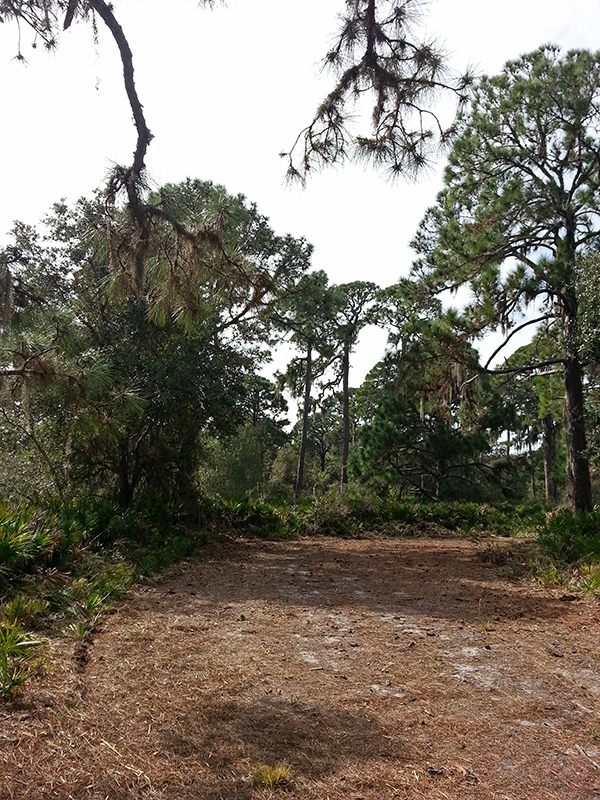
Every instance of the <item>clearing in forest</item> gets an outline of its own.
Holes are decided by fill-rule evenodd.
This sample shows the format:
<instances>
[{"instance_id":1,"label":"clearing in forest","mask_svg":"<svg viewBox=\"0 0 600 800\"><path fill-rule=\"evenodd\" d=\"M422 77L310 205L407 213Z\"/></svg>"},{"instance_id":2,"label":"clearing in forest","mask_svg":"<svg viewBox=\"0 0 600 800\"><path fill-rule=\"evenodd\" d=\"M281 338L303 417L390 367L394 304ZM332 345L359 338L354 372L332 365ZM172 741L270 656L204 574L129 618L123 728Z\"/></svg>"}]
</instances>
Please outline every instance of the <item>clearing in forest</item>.
<instances>
[{"instance_id":1,"label":"clearing in forest","mask_svg":"<svg viewBox=\"0 0 600 800\"><path fill-rule=\"evenodd\" d=\"M66 638L52 643L52 669L47 676L28 685L19 699L0 708L0 797L27 800L57 798L126 800L254 800L279 796L294 800L385 800L392 798L550 800L589 800L600 797L600 607L599 602L540 587L526 578L509 577L501 549L515 544L488 544L444 537L409 539L305 539L281 542L222 539L157 582L134 590L114 614L105 619L86 648ZM269 788L266 768L280 765L289 781Z\"/></svg>"}]
</instances>

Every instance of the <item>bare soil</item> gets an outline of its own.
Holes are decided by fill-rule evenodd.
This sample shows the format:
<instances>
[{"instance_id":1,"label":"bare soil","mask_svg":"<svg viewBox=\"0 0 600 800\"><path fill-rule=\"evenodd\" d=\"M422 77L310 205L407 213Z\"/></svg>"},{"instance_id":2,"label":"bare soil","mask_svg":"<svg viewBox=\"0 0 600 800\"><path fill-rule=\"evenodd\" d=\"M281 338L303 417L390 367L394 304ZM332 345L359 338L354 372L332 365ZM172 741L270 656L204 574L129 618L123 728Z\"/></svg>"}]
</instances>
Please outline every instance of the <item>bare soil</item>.
<instances>
[{"instance_id":1,"label":"bare soil","mask_svg":"<svg viewBox=\"0 0 600 800\"><path fill-rule=\"evenodd\" d=\"M286 542L223 539L154 584L135 589L115 614L106 618L89 644L66 638L53 642L50 674L30 684L18 700L0 708L0 799L35 800L39 798L185 800L260 800L271 797L293 800L382 800L389 798L551 800L589 800L600 797L600 603L538 586L527 578L509 578L500 546L450 538L336 540L315 538ZM254 786L251 776L256 767L283 763L293 768L293 779L283 790Z\"/></svg>"}]
</instances>

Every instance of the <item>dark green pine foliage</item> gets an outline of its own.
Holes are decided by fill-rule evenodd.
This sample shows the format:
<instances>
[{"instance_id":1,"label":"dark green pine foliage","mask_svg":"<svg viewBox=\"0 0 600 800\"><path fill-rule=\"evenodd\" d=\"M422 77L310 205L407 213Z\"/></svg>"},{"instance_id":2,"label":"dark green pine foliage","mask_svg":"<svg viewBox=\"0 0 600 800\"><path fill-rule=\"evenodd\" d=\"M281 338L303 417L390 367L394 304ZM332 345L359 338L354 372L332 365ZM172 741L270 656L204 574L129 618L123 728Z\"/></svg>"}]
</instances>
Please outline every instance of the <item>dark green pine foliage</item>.
<instances>
[{"instance_id":1,"label":"dark green pine foliage","mask_svg":"<svg viewBox=\"0 0 600 800\"><path fill-rule=\"evenodd\" d=\"M371 372L358 392L357 403L360 420L361 470L363 479L384 488L432 498L479 498L489 496L491 484L500 485L502 476L486 457L490 451L490 408L495 396L488 378L469 379L478 371L478 355L468 341L469 324L454 311L443 312L440 302L434 299L418 306L411 285L404 283L379 292L379 321L390 329L389 346L384 358Z\"/></svg>"},{"instance_id":2,"label":"dark green pine foliage","mask_svg":"<svg viewBox=\"0 0 600 800\"><path fill-rule=\"evenodd\" d=\"M579 286L577 260L600 237L600 173L597 166L600 154L600 54L573 50L562 57L557 47L547 46L507 64L500 75L479 81L470 104L462 116L445 175L445 188L422 222L414 244L421 257L413 272L433 293L468 285L473 297L468 310L474 331L501 328L509 336L524 324L543 323L564 346L558 357L537 364L538 370L558 366L563 370L567 429L570 506L579 512L591 509L592 499L587 452L583 389L583 368L578 331Z\"/></svg>"},{"instance_id":3,"label":"dark green pine foliage","mask_svg":"<svg viewBox=\"0 0 600 800\"><path fill-rule=\"evenodd\" d=\"M471 81L471 76L450 76L443 49L417 32L423 20L424 3L420 0L345 0L344 12L340 16L340 28L332 46L323 61L323 68L335 75L335 85L319 106L312 121L299 135L290 153L281 153L289 159L288 177L304 181L310 172L351 159L365 160L393 176L413 177L429 164L440 145L446 142L452 128L438 114L440 93L455 97L460 105L466 98L466 91Z\"/></svg>"}]
</instances>

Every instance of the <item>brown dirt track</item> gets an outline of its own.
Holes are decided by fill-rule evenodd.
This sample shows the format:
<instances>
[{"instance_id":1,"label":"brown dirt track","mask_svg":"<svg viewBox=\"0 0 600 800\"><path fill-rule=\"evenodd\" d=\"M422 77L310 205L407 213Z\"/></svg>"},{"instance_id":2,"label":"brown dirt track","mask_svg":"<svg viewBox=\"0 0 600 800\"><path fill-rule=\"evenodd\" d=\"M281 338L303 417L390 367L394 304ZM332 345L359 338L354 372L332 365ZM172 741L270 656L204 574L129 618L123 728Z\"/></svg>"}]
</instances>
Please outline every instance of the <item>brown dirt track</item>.
<instances>
[{"instance_id":1,"label":"brown dirt track","mask_svg":"<svg viewBox=\"0 0 600 800\"><path fill-rule=\"evenodd\" d=\"M377 800L419 798L469 800L591 800L600 796L600 604L540 587L527 579L509 580L498 563L498 547L452 538L370 540L303 539L284 543L223 539L155 584L136 589L113 615L105 619L86 652L69 638L53 642L51 674L29 685L18 701L0 708L0 799L31 800L40 798L184 800L257 800L272 796L297 800ZM257 766L291 764L294 779L283 791L254 787L249 776Z\"/></svg>"}]
</instances>

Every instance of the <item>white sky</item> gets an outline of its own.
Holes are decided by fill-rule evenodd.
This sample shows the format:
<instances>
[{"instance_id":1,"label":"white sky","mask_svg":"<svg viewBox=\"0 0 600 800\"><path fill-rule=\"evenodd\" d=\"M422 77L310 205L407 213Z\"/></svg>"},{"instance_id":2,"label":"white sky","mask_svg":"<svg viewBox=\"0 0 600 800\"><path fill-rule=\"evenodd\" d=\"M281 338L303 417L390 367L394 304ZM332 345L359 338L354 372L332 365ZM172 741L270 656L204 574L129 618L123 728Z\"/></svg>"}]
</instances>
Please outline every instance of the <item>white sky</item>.
<instances>
[{"instance_id":1,"label":"white sky","mask_svg":"<svg viewBox=\"0 0 600 800\"><path fill-rule=\"evenodd\" d=\"M343 8L344 0L229 0L228 5L208 12L190 0L114 0L115 11L132 46L138 91L154 138L147 156L148 173L155 184L180 181L187 176L213 180L257 203L277 232L303 236L315 246L313 267L326 270L334 284L363 278L386 286L408 271L413 257L408 245L426 208L433 203L442 182L436 173L416 184L399 182L391 186L383 176L353 165L312 177L306 189L284 187L285 162L277 154L289 148L328 90L331 80L319 74L319 64L336 29L336 16ZM65 33L55 54L29 48L29 31L22 31L27 67L12 59L17 49L17 28L7 25L0 29L0 81L2 104L0 135L2 190L0 197L0 245L15 219L34 223L62 196L71 201L100 185L113 162L129 164L136 138L122 83L121 67L115 44L101 28L97 48L90 29L78 24ZM427 33L443 41L458 72L473 64L479 73L496 74L506 61L550 41L567 49L575 47L598 48L600 16L597 0L433 0L426 18ZM353 383L357 385L382 354L386 334L372 331L364 337L354 361Z\"/></svg>"}]
</instances>

